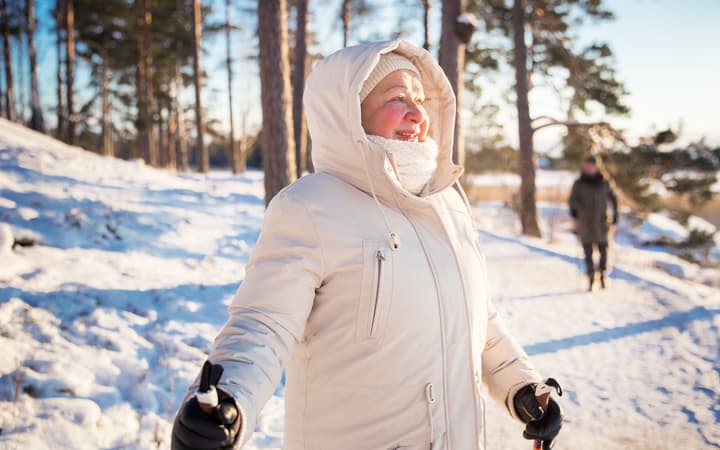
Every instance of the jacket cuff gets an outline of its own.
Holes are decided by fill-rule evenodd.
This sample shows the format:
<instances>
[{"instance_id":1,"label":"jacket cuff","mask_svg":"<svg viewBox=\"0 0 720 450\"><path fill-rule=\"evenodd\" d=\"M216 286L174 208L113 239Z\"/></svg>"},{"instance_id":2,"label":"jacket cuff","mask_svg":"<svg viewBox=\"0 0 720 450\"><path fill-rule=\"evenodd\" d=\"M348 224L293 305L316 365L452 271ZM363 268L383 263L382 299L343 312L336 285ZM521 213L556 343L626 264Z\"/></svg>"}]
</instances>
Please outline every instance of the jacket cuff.
<instances>
[{"instance_id":1,"label":"jacket cuff","mask_svg":"<svg viewBox=\"0 0 720 450\"><path fill-rule=\"evenodd\" d=\"M516 395L521 389L529 384L534 383L538 383L543 380L537 379L529 379L515 384L510 387L508 391L508 395L506 399L505 405L511 417L519 422L524 424L524 423L517 413L514 406L514 399Z\"/></svg>"}]
</instances>

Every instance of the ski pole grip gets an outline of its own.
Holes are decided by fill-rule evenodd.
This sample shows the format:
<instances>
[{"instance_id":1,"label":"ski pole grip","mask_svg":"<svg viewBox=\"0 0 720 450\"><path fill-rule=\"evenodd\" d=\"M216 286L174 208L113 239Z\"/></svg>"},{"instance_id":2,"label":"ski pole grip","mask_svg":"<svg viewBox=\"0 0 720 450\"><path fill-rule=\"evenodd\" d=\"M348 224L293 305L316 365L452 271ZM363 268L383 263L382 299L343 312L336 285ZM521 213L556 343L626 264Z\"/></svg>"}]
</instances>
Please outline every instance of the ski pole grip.
<instances>
[{"instance_id":1,"label":"ski pole grip","mask_svg":"<svg viewBox=\"0 0 720 450\"><path fill-rule=\"evenodd\" d=\"M217 391L211 380L213 365L210 361L206 360L202 369L200 382L198 390L195 395L201 410L207 414L214 415L218 404L218 396Z\"/></svg>"},{"instance_id":2,"label":"ski pole grip","mask_svg":"<svg viewBox=\"0 0 720 450\"><path fill-rule=\"evenodd\" d=\"M209 390L205 392L197 391L196 396L197 400L200 407L205 413L210 414L214 414L216 408L218 404L218 398L217 391L214 386L211 386Z\"/></svg>"}]
</instances>

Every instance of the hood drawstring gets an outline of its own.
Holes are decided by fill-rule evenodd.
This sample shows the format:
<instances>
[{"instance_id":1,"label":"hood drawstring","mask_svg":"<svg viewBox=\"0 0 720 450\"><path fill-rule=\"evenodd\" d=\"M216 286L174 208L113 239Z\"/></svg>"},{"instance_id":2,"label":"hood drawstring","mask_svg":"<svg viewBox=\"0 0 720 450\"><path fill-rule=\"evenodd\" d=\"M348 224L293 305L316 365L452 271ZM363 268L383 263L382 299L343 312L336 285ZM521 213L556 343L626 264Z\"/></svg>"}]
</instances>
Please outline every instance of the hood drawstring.
<instances>
[{"instance_id":1,"label":"hood drawstring","mask_svg":"<svg viewBox=\"0 0 720 450\"><path fill-rule=\"evenodd\" d=\"M473 211L468 198L458 178L454 184L456 185L457 189L467 209L473 228L476 232L480 232L475 222Z\"/></svg>"},{"instance_id":2,"label":"hood drawstring","mask_svg":"<svg viewBox=\"0 0 720 450\"><path fill-rule=\"evenodd\" d=\"M361 155L363 159L364 171L370 186L371 194L384 220L388 234L388 242L391 249L392 250L398 249L400 244L399 236L394 232L393 232L386 214L382 206L377 197L372 179L370 175L365 151L361 149ZM356 143L363 145L363 141L359 138Z\"/></svg>"},{"instance_id":3,"label":"hood drawstring","mask_svg":"<svg viewBox=\"0 0 720 450\"><path fill-rule=\"evenodd\" d=\"M457 189L466 207L471 218L473 217L472 209L468 198L459 180L459 179L454 182L457 187Z\"/></svg>"}]
</instances>

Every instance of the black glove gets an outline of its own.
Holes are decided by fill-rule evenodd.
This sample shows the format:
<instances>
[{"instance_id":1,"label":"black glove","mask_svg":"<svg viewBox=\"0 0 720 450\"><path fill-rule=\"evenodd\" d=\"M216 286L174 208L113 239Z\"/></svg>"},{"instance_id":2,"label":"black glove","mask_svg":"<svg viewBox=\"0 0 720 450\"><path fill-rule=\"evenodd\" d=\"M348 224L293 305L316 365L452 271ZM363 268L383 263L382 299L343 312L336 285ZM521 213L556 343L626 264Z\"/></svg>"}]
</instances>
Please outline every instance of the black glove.
<instances>
[{"instance_id":1,"label":"black glove","mask_svg":"<svg viewBox=\"0 0 720 450\"><path fill-rule=\"evenodd\" d=\"M578 217L578 214L576 209L572 208L570 210L570 215L575 219L579 218Z\"/></svg>"},{"instance_id":2,"label":"black glove","mask_svg":"<svg viewBox=\"0 0 720 450\"><path fill-rule=\"evenodd\" d=\"M202 410L195 396L191 397L180 409L174 421L172 433L171 450L231 450L241 425L238 409L232 396L220 388L215 387L218 397L218 404L211 415ZM217 365L210 365L209 370L207 361L203 371L201 386L216 386L222 373L222 367Z\"/></svg>"},{"instance_id":3,"label":"black glove","mask_svg":"<svg viewBox=\"0 0 720 450\"><path fill-rule=\"evenodd\" d=\"M543 449L551 449L562 426L563 416L562 407L552 398L549 399L547 410L543 410L535 395L536 382L525 386L516 393L513 403L517 416L527 425L522 435L526 439L538 439L543 441ZM560 395L562 391L557 383L550 379L547 384L552 385L558 389ZM551 384L550 380L555 383Z\"/></svg>"}]
</instances>

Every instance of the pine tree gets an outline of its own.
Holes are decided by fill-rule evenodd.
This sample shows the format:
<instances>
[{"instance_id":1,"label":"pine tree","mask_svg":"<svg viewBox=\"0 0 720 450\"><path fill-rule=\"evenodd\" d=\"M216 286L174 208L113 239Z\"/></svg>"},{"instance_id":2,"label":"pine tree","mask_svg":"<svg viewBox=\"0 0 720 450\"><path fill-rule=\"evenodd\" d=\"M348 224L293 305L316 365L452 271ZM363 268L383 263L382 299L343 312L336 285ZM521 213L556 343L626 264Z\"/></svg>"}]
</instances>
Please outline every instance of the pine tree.
<instances>
[{"instance_id":1,"label":"pine tree","mask_svg":"<svg viewBox=\"0 0 720 450\"><path fill-rule=\"evenodd\" d=\"M183 48L181 39L176 39L174 49L173 77L172 84L173 114L175 125L175 151L178 169L182 171L189 171L189 158L186 138L185 127L184 109L180 97L184 89L184 82L182 74L182 62ZM176 0L176 16L180 19L187 16L185 7L182 0ZM183 21L179 20L176 25L181 34L184 30L182 26Z\"/></svg>"},{"instance_id":2,"label":"pine tree","mask_svg":"<svg viewBox=\"0 0 720 450\"><path fill-rule=\"evenodd\" d=\"M307 125L306 127L303 105L303 94L308 66L307 42L308 6L309 0L297 0L295 6L296 20L295 31L292 82L293 121L295 146L296 174L297 178L301 177L304 169L307 167Z\"/></svg>"},{"instance_id":3,"label":"pine tree","mask_svg":"<svg viewBox=\"0 0 720 450\"><path fill-rule=\"evenodd\" d=\"M195 90L195 105L197 162L198 172L205 173L209 171L209 155L208 150L204 142L205 135L201 93L201 69L200 58L202 42L202 14L200 0L192 0L192 7L193 55L193 78Z\"/></svg>"},{"instance_id":4,"label":"pine tree","mask_svg":"<svg viewBox=\"0 0 720 450\"><path fill-rule=\"evenodd\" d=\"M62 34L64 27L64 12L63 0L56 0L55 8L53 12L56 32L56 61L57 65L56 74L56 87L57 99L56 112L57 118L56 139L64 139L65 133L65 119L66 115L64 105L64 92L63 88L64 84L63 73L63 63L62 59L63 49L63 44L64 40Z\"/></svg>"},{"instance_id":5,"label":"pine tree","mask_svg":"<svg viewBox=\"0 0 720 450\"><path fill-rule=\"evenodd\" d=\"M64 19L65 43L66 56L65 63L65 72L66 116L67 120L65 123L65 141L69 144L74 145L76 140L75 125L76 120L74 106L74 81L75 59L75 34L74 11L74 0L65 0Z\"/></svg>"},{"instance_id":6,"label":"pine tree","mask_svg":"<svg viewBox=\"0 0 720 450\"><path fill-rule=\"evenodd\" d=\"M488 67L485 58L510 61L515 73L515 104L518 115L519 158L518 169L522 180L520 189L521 211L520 215L523 234L540 236L535 199L535 165L533 135L541 129L551 126L573 127L607 125L603 123L582 124L567 118L543 117L531 117L529 98L534 76L556 78L555 69L562 68L568 72L563 84L572 90L569 110L586 111L590 103L600 105L609 113L626 113L628 108L620 101L625 93L623 85L615 79L612 67L612 53L606 44L596 43L579 50L573 47L572 31L587 18L605 20L613 18L612 13L605 9L601 0L513 0L510 6L503 0L486 0L482 2L473 2L471 9L482 17L489 33L498 32L511 39L512 44L509 53L506 48L474 50L469 53L482 59L473 61ZM476 47L484 44L479 42Z\"/></svg>"},{"instance_id":7,"label":"pine tree","mask_svg":"<svg viewBox=\"0 0 720 450\"><path fill-rule=\"evenodd\" d=\"M26 15L28 39L29 57L29 63L31 86L31 112L30 127L36 130L45 133L46 133L43 112L40 103L39 95L37 62L37 58L35 40L36 23L35 10L35 0L26 0Z\"/></svg>"},{"instance_id":8,"label":"pine tree","mask_svg":"<svg viewBox=\"0 0 720 450\"><path fill-rule=\"evenodd\" d=\"M456 98L456 112L453 145L453 161L463 166L465 158L463 129L462 125L463 77L465 62L465 49L474 29L474 24L461 20L461 15L465 13L467 0L442 0L442 17L439 50L439 63L449 80Z\"/></svg>"},{"instance_id":9,"label":"pine tree","mask_svg":"<svg viewBox=\"0 0 720 450\"><path fill-rule=\"evenodd\" d=\"M264 0L258 2L258 23L262 113L263 117L262 138L263 165L265 172L265 199L267 204L283 188L295 180L295 155L292 120L289 75L287 17L287 9L285 0Z\"/></svg>"},{"instance_id":10,"label":"pine tree","mask_svg":"<svg viewBox=\"0 0 720 450\"><path fill-rule=\"evenodd\" d=\"M226 47L227 51L226 56L227 73L228 95L229 123L230 128L229 143L229 151L231 167L234 174L238 174L245 171L245 163L244 158L241 152L242 149L236 144L234 115L233 104L233 73L232 66L233 62L231 44L233 27L231 23L231 0L226 0L226 20L224 28L226 39Z\"/></svg>"},{"instance_id":11,"label":"pine tree","mask_svg":"<svg viewBox=\"0 0 720 450\"><path fill-rule=\"evenodd\" d=\"M10 36L10 17L7 2L7 0L0 0L0 32L2 35L4 64L5 72L5 109L4 113L6 118L11 121L16 120L15 103L15 98L13 78L13 69Z\"/></svg>"},{"instance_id":12,"label":"pine tree","mask_svg":"<svg viewBox=\"0 0 720 450\"><path fill-rule=\"evenodd\" d=\"M421 5L423 9L423 48L428 51L430 47L430 41L429 24L431 4L431 0L420 0Z\"/></svg>"}]
</instances>

